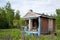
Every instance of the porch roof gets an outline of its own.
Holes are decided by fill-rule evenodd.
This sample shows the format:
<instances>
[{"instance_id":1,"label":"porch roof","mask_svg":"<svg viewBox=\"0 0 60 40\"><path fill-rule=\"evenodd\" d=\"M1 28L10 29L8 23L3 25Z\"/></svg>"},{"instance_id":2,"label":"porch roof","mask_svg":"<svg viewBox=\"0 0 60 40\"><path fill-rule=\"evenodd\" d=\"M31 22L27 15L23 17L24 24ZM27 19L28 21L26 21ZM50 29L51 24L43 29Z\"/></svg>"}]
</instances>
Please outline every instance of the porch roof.
<instances>
[{"instance_id":1,"label":"porch roof","mask_svg":"<svg viewBox=\"0 0 60 40\"><path fill-rule=\"evenodd\" d=\"M33 12L29 12L23 17L26 18L32 18L33 16L33 18L41 16L42 15L39 15Z\"/></svg>"},{"instance_id":2,"label":"porch roof","mask_svg":"<svg viewBox=\"0 0 60 40\"><path fill-rule=\"evenodd\" d=\"M28 12L27 12L25 16L22 17L26 19L27 18L36 18L40 16L44 17L49 18L55 19L55 17L49 16L44 14L36 13L31 10Z\"/></svg>"}]
</instances>

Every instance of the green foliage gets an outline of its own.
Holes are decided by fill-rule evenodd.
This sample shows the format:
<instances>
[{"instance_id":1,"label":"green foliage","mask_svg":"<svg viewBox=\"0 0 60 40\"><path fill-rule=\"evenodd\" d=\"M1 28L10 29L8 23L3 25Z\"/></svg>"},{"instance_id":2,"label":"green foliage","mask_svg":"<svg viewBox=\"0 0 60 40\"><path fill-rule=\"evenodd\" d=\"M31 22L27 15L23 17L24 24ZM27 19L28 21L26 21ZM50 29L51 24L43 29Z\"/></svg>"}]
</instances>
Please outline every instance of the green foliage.
<instances>
[{"instance_id":1,"label":"green foliage","mask_svg":"<svg viewBox=\"0 0 60 40\"><path fill-rule=\"evenodd\" d=\"M25 25L25 20L22 18L19 19L21 20L13 20L14 29L15 28L20 28L20 27Z\"/></svg>"},{"instance_id":2,"label":"green foliage","mask_svg":"<svg viewBox=\"0 0 60 40\"><path fill-rule=\"evenodd\" d=\"M56 9L56 12L59 17L60 14L60 9Z\"/></svg>"},{"instance_id":3,"label":"green foliage","mask_svg":"<svg viewBox=\"0 0 60 40\"><path fill-rule=\"evenodd\" d=\"M6 5L4 8L0 8L0 28L16 28L14 27L18 28L22 25L26 24L25 23L25 21L21 18L20 17L19 13L21 12L18 10L16 11L16 15L14 15L15 12L14 11L11 7L11 5L8 1Z\"/></svg>"},{"instance_id":4,"label":"green foliage","mask_svg":"<svg viewBox=\"0 0 60 40\"><path fill-rule=\"evenodd\" d=\"M16 14L14 17L13 24L14 28L20 28L20 14L19 16L20 11L18 10L17 9Z\"/></svg>"},{"instance_id":5,"label":"green foliage","mask_svg":"<svg viewBox=\"0 0 60 40\"><path fill-rule=\"evenodd\" d=\"M20 14L19 16L20 11L18 10L16 11L15 20L20 20Z\"/></svg>"},{"instance_id":6,"label":"green foliage","mask_svg":"<svg viewBox=\"0 0 60 40\"><path fill-rule=\"evenodd\" d=\"M22 17L20 20L20 25L23 26L25 25L25 21Z\"/></svg>"},{"instance_id":7,"label":"green foliage","mask_svg":"<svg viewBox=\"0 0 60 40\"><path fill-rule=\"evenodd\" d=\"M7 22L5 10L2 8L0 8L0 29L3 28L8 28L8 22Z\"/></svg>"},{"instance_id":8,"label":"green foliage","mask_svg":"<svg viewBox=\"0 0 60 40\"><path fill-rule=\"evenodd\" d=\"M18 9L16 12L16 16L15 14L14 19L13 21L14 27L19 28L21 27L19 26L24 26L25 24L25 22L23 18L20 18L20 14L19 16L20 11Z\"/></svg>"},{"instance_id":9,"label":"green foliage","mask_svg":"<svg viewBox=\"0 0 60 40\"><path fill-rule=\"evenodd\" d=\"M11 4L8 2L5 7L5 11L7 20L9 23L10 28L14 27L13 26L13 22L14 16L14 11L11 7Z\"/></svg>"},{"instance_id":10,"label":"green foliage","mask_svg":"<svg viewBox=\"0 0 60 40\"><path fill-rule=\"evenodd\" d=\"M56 25L59 30L60 28L60 9L56 9L57 16L56 17Z\"/></svg>"},{"instance_id":11,"label":"green foliage","mask_svg":"<svg viewBox=\"0 0 60 40\"><path fill-rule=\"evenodd\" d=\"M36 35L36 37L32 35L28 35L24 33L21 32L20 29L0 29L0 39L4 40L11 39L10 37L12 37L12 40L60 40L60 36L59 36L60 34L60 30L56 30L57 36L51 37L53 36L48 35L50 36L46 35L43 35L43 37L37 37Z\"/></svg>"},{"instance_id":12,"label":"green foliage","mask_svg":"<svg viewBox=\"0 0 60 40\"><path fill-rule=\"evenodd\" d=\"M11 7L11 4L8 2L5 7L1 8L0 9L0 28L12 28L13 26L14 13L14 11Z\"/></svg>"},{"instance_id":13,"label":"green foliage","mask_svg":"<svg viewBox=\"0 0 60 40\"><path fill-rule=\"evenodd\" d=\"M18 29L0 29L0 39L4 40L8 40L6 39L10 40L12 37L12 40L18 40L18 35L20 35L20 30Z\"/></svg>"},{"instance_id":14,"label":"green foliage","mask_svg":"<svg viewBox=\"0 0 60 40\"><path fill-rule=\"evenodd\" d=\"M13 24L14 28L20 28L20 24L19 20L13 20Z\"/></svg>"}]
</instances>

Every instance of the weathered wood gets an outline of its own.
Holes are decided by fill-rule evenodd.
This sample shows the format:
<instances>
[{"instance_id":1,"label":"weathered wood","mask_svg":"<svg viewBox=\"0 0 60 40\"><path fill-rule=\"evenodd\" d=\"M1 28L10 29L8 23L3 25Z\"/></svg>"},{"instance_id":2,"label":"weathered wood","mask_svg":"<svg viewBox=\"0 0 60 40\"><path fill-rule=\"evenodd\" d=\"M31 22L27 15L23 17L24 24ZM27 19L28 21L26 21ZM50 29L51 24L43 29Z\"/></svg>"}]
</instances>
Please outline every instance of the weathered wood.
<instances>
[{"instance_id":1,"label":"weathered wood","mask_svg":"<svg viewBox=\"0 0 60 40\"><path fill-rule=\"evenodd\" d=\"M48 22L49 26L48 24L48 30L52 32L53 30L53 19L49 19L49 24Z\"/></svg>"},{"instance_id":2,"label":"weathered wood","mask_svg":"<svg viewBox=\"0 0 60 40\"><path fill-rule=\"evenodd\" d=\"M32 22L31 21L33 20L29 19L29 31L31 31L32 27Z\"/></svg>"}]
</instances>

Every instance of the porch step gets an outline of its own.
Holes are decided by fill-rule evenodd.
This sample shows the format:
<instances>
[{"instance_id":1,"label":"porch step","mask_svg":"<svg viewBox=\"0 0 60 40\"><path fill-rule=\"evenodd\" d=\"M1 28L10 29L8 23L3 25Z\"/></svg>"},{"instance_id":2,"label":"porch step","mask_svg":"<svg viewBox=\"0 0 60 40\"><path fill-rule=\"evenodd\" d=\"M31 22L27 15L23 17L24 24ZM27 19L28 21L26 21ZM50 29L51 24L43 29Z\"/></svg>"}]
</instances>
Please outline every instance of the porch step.
<instances>
[{"instance_id":1,"label":"porch step","mask_svg":"<svg viewBox=\"0 0 60 40\"><path fill-rule=\"evenodd\" d=\"M28 31L26 31L26 33L31 34L38 34L38 32Z\"/></svg>"}]
</instances>

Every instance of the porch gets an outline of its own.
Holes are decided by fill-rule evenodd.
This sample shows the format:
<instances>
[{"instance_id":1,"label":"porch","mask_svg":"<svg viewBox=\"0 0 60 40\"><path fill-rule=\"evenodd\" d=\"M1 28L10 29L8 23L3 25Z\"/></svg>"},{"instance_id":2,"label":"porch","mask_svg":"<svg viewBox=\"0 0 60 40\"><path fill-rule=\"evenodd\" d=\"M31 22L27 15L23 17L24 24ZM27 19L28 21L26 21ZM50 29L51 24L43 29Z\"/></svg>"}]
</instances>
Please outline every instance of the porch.
<instances>
[{"instance_id":1,"label":"porch","mask_svg":"<svg viewBox=\"0 0 60 40\"><path fill-rule=\"evenodd\" d=\"M24 19L26 20L26 24L25 29L24 29L27 34L38 34L39 37L40 35L40 16L36 17L35 17Z\"/></svg>"}]
</instances>

